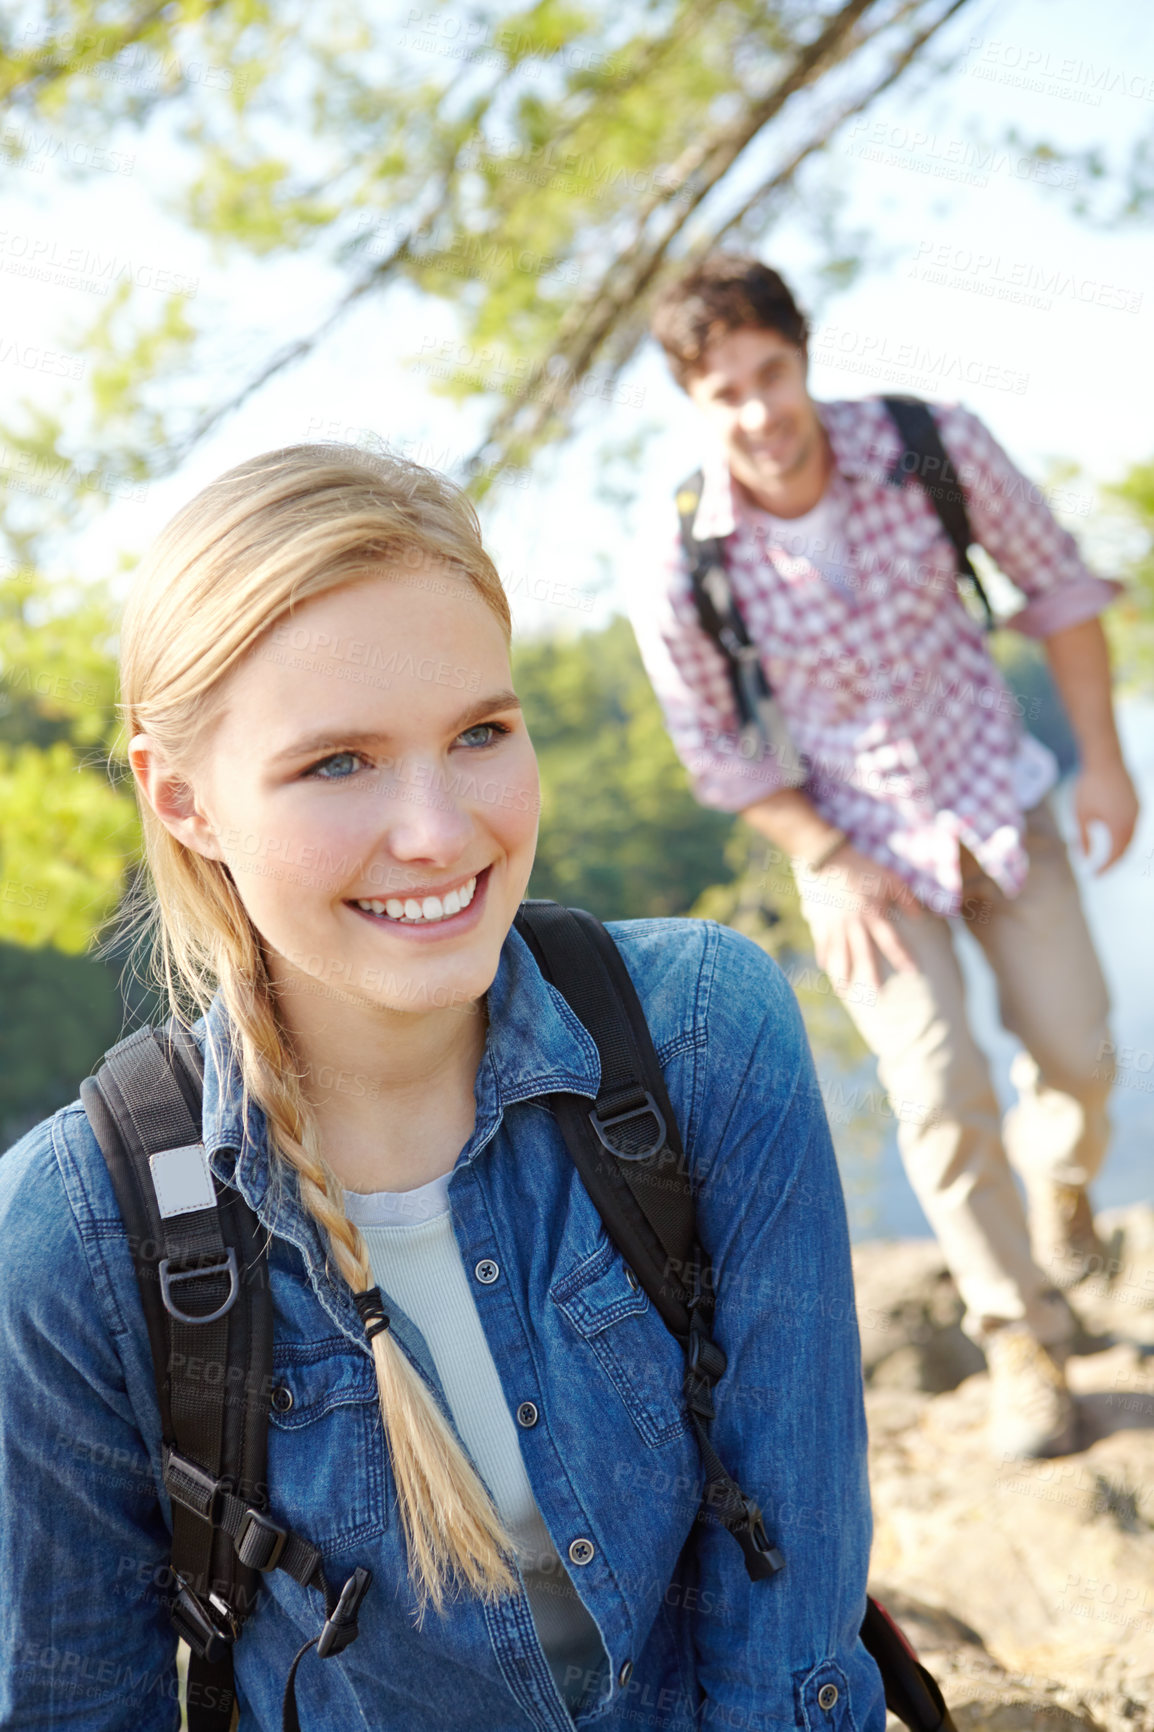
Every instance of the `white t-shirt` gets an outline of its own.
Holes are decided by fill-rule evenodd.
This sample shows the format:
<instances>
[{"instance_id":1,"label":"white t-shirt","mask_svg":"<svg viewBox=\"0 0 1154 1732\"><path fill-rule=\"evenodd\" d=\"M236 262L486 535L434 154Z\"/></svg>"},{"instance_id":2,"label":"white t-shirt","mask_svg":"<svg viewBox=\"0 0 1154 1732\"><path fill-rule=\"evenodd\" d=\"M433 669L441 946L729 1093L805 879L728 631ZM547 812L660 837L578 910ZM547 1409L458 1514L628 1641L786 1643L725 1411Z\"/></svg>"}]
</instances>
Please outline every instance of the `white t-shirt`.
<instances>
[{"instance_id":1,"label":"white t-shirt","mask_svg":"<svg viewBox=\"0 0 1154 1732\"><path fill-rule=\"evenodd\" d=\"M774 542L791 557L806 558L829 582L851 594L856 587L844 528L845 510L844 499L830 486L810 511L794 518L780 518L760 507L758 511L772 533Z\"/></svg>"}]
</instances>

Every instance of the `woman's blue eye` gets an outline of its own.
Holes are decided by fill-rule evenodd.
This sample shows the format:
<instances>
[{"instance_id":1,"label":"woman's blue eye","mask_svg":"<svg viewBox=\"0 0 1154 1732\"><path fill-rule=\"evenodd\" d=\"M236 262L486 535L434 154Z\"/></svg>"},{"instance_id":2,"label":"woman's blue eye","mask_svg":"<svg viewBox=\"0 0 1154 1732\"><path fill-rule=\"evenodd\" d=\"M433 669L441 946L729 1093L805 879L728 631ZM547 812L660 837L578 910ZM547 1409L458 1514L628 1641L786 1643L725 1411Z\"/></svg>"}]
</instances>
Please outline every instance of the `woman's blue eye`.
<instances>
[{"instance_id":1,"label":"woman's blue eye","mask_svg":"<svg viewBox=\"0 0 1154 1732\"><path fill-rule=\"evenodd\" d=\"M321 779L347 779L347 770L343 772L338 766L351 766L354 770L360 766L361 760L357 754L350 752L343 752L334 754L317 764L308 773Z\"/></svg>"},{"instance_id":2,"label":"woman's blue eye","mask_svg":"<svg viewBox=\"0 0 1154 1732\"><path fill-rule=\"evenodd\" d=\"M484 735L489 737L471 742L473 749L490 745L494 743L495 738L508 734L510 730L501 723L480 723L464 731L457 738L470 744L470 736Z\"/></svg>"}]
</instances>

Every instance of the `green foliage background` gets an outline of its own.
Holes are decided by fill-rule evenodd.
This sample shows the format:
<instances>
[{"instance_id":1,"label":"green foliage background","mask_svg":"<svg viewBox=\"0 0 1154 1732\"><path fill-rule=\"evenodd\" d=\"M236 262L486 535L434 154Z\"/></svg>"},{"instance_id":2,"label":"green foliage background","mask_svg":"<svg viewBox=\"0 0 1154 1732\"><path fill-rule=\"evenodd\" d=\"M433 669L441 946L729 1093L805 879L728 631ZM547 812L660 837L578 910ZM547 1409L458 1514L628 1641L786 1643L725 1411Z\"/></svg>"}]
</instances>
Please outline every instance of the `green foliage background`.
<instances>
[{"instance_id":1,"label":"green foliage background","mask_svg":"<svg viewBox=\"0 0 1154 1732\"><path fill-rule=\"evenodd\" d=\"M543 794L540 840L529 893L588 908L602 919L684 914L708 886L728 875L722 850L736 823L732 817L698 807L670 743L627 620L618 617L604 629L569 640L546 639L524 645L515 656L514 674L539 759Z\"/></svg>"}]
</instances>

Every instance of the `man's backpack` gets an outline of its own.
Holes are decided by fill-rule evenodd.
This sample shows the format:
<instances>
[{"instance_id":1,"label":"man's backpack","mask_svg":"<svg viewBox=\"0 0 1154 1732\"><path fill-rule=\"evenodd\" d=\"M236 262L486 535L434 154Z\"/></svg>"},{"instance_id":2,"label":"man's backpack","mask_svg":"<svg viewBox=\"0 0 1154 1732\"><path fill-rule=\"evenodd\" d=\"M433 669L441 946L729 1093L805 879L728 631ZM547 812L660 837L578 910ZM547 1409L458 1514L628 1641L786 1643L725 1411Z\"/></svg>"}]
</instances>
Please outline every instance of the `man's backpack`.
<instances>
[{"instance_id":1,"label":"man's backpack","mask_svg":"<svg viewBox=\"0 0 1154 1732\"><path fill-rule=\"evenodd\" d=\"M234 1720L233 1646L254 1603L262 1573L280 1568L325 1596L326 1622L293 1660L284 1697L284 1732L300 1732L294 1691L297 1667L313 1646L321 1658L342 1651L357 1635L357 1613L372 1576L359 1566L338 1591L329 1586L319 1550L275 1521L275 1489L265 1485L268 1408L272 1397L272 1317L263 1230L237 1190L216 1186L201 1139L202 1064L195 1040L174 1025L138 1031L109 1051L96 1074L81 1085L81 1098L109 1169L128 1234L153 1356L163 1436L163 1479L173 1507L171 1618L190 1649L187 1732L227 1732ZM545 977L560 991L597 1046L602 1070L597 1101L562 1092L549 1098L571 1157L608 1233L686 1356L684 1394L704 1466L701 1518L725 1525L740 1546L751 1579L768 1579L788 1564L765 1530L759 1506L729 1475L709 1440L715 1385L726 1369L725 1355L712 1338L714 1293L707 1254L698 1242L690 1170L640 1001L613 938L592 915L545 901L526 901L515 920ZM953 1732L953 1723L935 1682L881 1606L870 1598L860 1635L881 1670L887 1706L915 1732Z\"/></svg>"},{"instance_id":2,"label":"man's backpack","mask_svg":"<svg viewBox=\"0 0 1154 1732\"><path fill-rule=\"evenodd\" d=\"M703 488L703 472L699 470L678 487L677 500L682 548L686 556L699 623L726 660L743 739L750 740L750 751L759 739L765 739L773 755L789 762L789 748L783 744L784 724L767 729L765 718L777 712L757 648L752 642L732 594L726 570L723 538L696 539L692 531ZM898 485L914 477L926 493L955 551L959 581L973 596L987 632L997 623L989 599L968 553L973 537L962 488L927 403L909 396L888 396L881 399L903 442L903 450L888 478Z\"/></svg>"}]
</instances>

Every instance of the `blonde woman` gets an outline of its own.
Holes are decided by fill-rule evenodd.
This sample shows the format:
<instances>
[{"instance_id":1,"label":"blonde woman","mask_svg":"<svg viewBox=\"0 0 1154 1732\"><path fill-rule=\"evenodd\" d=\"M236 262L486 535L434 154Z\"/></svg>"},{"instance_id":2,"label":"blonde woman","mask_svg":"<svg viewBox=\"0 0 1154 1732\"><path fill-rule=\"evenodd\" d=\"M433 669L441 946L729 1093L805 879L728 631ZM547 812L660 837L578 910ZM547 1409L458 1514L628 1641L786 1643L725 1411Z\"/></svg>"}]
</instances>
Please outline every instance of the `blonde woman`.
<instances>
[{"instance_id":1,"label":"blonde woman","mask_svg":"<svg viewBox=\"0 0 1154 1732\"><path fill-rule=\"evenodd\" d=\"M753 1583L729 1534L700 1515L701 1460L682 1394L683 1352L610 1244L545 1102L557 1091L596 1096L598 1052L512 925L531 873L539 802L535 758L509 674L509 609L468 502L447 480L415 466L336 447L299 447L263 455L220 478L177 515L143 565L123 623L121 699L145 834L161 971L204 1056L203 1141L215 1177L255 1207L267 1239L276 1351L267 1455L270 1512L320 1551L331 1584L371 1569L355 1644L297 1675L301 1724L334 1732L513 1732L517 1728L829 1727L830 1732L881 1732L885 1717L878 1672L859 1641L870 1533L858 1352L843 1202L804 1030L782 975L755 946L710 922L638 920L610 928L639 993L685 1140L718 1295L715 1336L728 1358L712 1438L729 1471L758 1499L787 1567ZM166 1613L172 1510L161 1487L160 1426L149 1345L126 1232L89 1120L76 1104L37 1127L0 1161L0 1722L6 1728L165 1732L177 1727L176 1638ZM318 1591L271 1570L235 1649L240 1728L278 1728L286 1673L325 1615Z\"/></svg>"}]
</instances>

